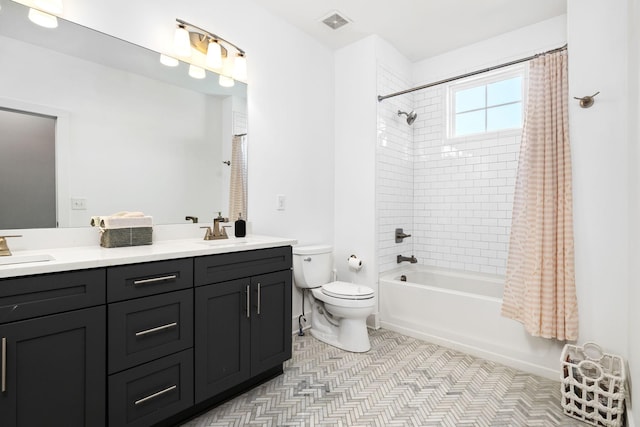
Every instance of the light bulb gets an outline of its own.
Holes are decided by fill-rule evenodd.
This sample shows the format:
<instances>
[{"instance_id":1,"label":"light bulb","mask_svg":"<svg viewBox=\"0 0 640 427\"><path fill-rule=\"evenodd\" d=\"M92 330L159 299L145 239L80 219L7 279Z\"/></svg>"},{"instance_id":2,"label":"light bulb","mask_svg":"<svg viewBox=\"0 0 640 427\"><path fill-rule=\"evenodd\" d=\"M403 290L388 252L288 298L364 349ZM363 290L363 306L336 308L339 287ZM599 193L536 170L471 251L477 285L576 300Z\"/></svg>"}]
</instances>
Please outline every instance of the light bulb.
<instances>
[{"instance_id":1,"label":"light bulb","mask_svg":"<svg viewBox=\"0 0 640 427\"><path fill-rule=\"evenodd\" d=\"M177 55L183 57L187 57L191 56L191 46L189 33L183 25L178 25L175 31L174 36L174 50Z\"/></svg>"},{"instance_id":2,"label":"light bulb","mask_svg":"<svg viewBox=\"0 0 640 427\"><path fill-rule=\"evenodd\" d=\"M47 28L56 28L58 25L58 21L56 16L41 11L36 9L30 8L28 14L28 18L34 23L40 26Z\"/></svg>"},{"instance_id":3,"label":"light bulb","mask_svg":"<svg viewBox=\"0 0 640 427\"><path fill-rule=\"evenodd\" d=\"M235 83L235 81L230 77L224 75L220 75L219 78L219 85L223 87L233 87Z\"/></svg>"},{"instance_id":4,"label":"light bulb","mask_svg":"<svg viewBox=\"0 0 640 427\"><path fill-rule=\"evenodd\" d=\"M189 70L188 74L193 78L200 79L204 79L206 76L205 70L202 68L192 64L189 66Z\"/></svg>"},{"instance_id":5,"label":"light bulb","mask_svg":"<svg viewBox=\"0 0 640 427\"><path fill-rule=\"evenodd\" d=\"M233 74L233 78L236 80L246 81L247 77L247 70L246 57L242 54L239 53L236 57L234 63Z\"/></svg>"},{"instance_id":6,"label":"light bulb","mask_svg":"<svg viewBox=\"0 0 640 427\"><path fill-rule=\"evenodd\" d=\"M177 59L170 56L164 54L160 54L160 61L163 65L171 67L175 67L179 65L179 61Z\"/></svg>"},{"instance_id":7,"label":"light bulb","mask_svg":"<svg viewBox=\"0 0 640 427\"><path fill-rule=\"evenodd\" d=\"M218 69L222 67L222 53L220 44L214 41L210 41L208 45L206 59L206 65L211 68Z\"/></svg>"}]
</instances>

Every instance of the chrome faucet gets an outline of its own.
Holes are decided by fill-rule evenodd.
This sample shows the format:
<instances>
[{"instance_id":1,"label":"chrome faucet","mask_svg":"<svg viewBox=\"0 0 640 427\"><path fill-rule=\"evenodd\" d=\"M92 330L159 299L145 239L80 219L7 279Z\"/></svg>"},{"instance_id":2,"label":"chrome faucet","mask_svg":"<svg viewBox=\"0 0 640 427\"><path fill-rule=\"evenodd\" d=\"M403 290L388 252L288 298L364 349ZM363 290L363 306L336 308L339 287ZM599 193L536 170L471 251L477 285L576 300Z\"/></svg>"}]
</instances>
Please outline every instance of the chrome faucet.
<instances>
[{"instance_id":1,"label":"chrome faucet","mask_svg":"<svg viewBox=\"0 0 640 427\"><path fill-rule=\"evenodd\" d=\"M404 261L407 261L411 263L417 263L418 261L413 254L411 257L406 257L401 255L397 255L397 263L400 263Z\"/></svg>"}]
</instances>

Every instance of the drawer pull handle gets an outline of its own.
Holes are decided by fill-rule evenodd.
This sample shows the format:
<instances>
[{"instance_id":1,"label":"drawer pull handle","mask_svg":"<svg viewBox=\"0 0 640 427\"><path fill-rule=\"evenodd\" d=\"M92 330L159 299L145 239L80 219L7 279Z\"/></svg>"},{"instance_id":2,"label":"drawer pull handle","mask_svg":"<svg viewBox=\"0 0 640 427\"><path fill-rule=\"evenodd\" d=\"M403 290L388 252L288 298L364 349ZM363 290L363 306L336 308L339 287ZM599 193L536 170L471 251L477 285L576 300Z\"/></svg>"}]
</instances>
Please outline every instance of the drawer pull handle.
<instances>
[{"instance_id":1,"label":"drawer pull handle","mask_svg":"<svg viewBox=\"0 0 640 427\"><path fill-rule=\"evenodd\" d=\"M163 330L175 327L177 326L177 322L173 322L168 324L149 329L137 332L135 333L135 337L142 336L153 333Z\"/></svg>"},{"instance_id":2,"label":"drawer pull handle","mask_svg":"<svg viewBox=\"0 0 640 427\"><path fill-rule=\"evenodd\" d=\"M162 395L177 389L177 385L173 385L165 389L152 394L146 397L140 399L134 402L135 405L138 405L144 403L149 400L156 398Z\"/></svg>"},{"instance_id":3,"label":"drawer pull handle","mask_svg":"<svg viewBox=\"0 0 640 427\"><path fill-rule=\"evenodd\" d=\"M249 318L250 318L250 285L247 285L246 288L246 317Z\"/></svg>"},{"instance_id":4,"label":"drawer pull handle","mask_svg":"<svg viewBox=\"0 0 640 427\"><path fill-rule=\"evenodd\" d=\"M175 275L170 275L145 279L136 280L132 283L135 285L141 285L153 283L166 281L169 280L173 280L177 279L177 275L173 274Z\"/></svg>"},{"instance_id":5,"label":"drawer pull handle","mask_svg":"<svg viewBox=\"0 0 640 427\"><path fill-rule=\"evenodd\" d=\"M2 361L1 372L1 382L0 391L3 393L7 392L6 391L6 370L7 366L6 347L6 337L3 337L1 343L1 357Z\"/></svg>"},{"instance_id":6,"label":"drawer pull handle","mask_svg":"<svg viewBox=\"0 0 640 427\"><path fill-rule=\"evenodd\" d=\"M261 285L262 284L258 283L257 288L257 300L258 298L257 307L257 314L260 315L261 309Z\"/></svg>"}]
</instances>

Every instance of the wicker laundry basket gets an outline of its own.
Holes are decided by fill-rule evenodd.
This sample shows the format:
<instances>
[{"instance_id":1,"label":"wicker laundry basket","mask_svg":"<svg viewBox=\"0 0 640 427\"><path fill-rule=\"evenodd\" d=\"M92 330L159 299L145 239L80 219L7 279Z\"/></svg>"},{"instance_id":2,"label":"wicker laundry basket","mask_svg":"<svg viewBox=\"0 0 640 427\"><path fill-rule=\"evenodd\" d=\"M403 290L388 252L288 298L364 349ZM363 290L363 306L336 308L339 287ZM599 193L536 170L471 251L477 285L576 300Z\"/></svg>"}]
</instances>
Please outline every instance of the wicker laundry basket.
<instances>
[{"instance_id":1,"label":"wicker laundry basket","mask_svg":"<svg viewBox=\"0 0 640 427\"><path fill-rule=\"evenodd\" d=\"M580 346L566 344L561 355L562 373L561 389L562 395L562 406L565 414L590 424L598 426L611 427L618 427L623 425L626 374L624 361L620 356L604 353L598 344L590 342Z\"/></svg>"}]
</instances>

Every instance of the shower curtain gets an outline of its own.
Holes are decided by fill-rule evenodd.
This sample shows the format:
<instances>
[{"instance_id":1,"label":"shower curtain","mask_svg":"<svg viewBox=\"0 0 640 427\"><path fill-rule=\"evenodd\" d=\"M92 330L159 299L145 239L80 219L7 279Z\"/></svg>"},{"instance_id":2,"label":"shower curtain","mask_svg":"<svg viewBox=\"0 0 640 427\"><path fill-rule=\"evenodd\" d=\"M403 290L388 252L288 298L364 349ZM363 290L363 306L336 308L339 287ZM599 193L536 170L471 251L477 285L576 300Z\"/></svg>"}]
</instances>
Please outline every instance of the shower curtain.
<instances>
[{"instance_id":1,"label":"shower curtain","mask_svg":"<svg viewBox=\"0 0 640 427\"><path fill-rule=\"evenodd\" d=\"M522 322L527 332L534 336L564 340L576 340L578 335L578 313L574 272L574 245L573 238L571 161L568 131L568 103L567 52L566 50L534 58L530 63L528 99L522 138L514 199L512 225L506 271L506 279L501 315Z\"/></svg>"},{"instance_id":2,"label":"shower curtain","mask_svg":"<svg viewBox=\"0 0 640 427\"><path fill-rule=\"evenodd\" d=\"M243 219L247 219L247 153L246 134L244 135L235 135L232 140L231 166L230 175L230 188L229 215L232 222L238 219L238 215L242 214Z\"/></svg>"}]
</instances>

